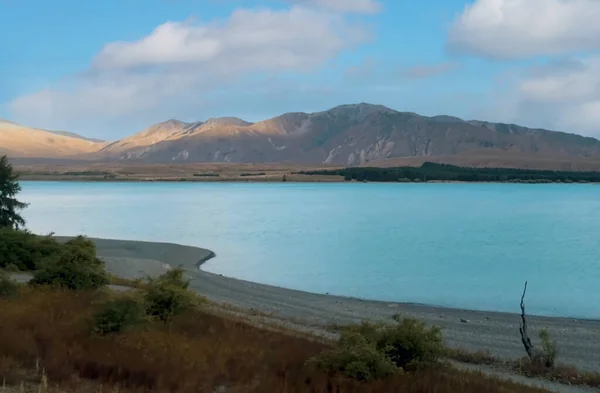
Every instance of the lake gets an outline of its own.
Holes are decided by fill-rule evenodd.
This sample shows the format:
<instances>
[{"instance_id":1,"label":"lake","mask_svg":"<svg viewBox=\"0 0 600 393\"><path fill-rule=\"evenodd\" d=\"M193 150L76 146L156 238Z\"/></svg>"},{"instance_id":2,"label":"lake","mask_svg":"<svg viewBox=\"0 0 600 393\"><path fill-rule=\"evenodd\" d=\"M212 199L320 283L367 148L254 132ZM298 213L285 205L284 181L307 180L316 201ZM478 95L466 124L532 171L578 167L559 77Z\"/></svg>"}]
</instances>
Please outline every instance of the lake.
<instances>
[{"instance_id":1,"label":"lake","mask_svg":"<svg viewBox=\"0 0 600 393\"><path fill-rule=\"evenodd\" d=\"M530 281L526 301L528 312L543 315L600 318L600 187L593 185L577 185L346 183L324 184L306 183L132 183L87 182L22 182L22 199L32 204L24 212L28 228L35 232L150 241L172 242L212 249L218 256L203 266L207 271L256 282L309 291L383 300L421 303L472 309L519 312L519 302L524 280Z\"/></svg>"}]
</instances>

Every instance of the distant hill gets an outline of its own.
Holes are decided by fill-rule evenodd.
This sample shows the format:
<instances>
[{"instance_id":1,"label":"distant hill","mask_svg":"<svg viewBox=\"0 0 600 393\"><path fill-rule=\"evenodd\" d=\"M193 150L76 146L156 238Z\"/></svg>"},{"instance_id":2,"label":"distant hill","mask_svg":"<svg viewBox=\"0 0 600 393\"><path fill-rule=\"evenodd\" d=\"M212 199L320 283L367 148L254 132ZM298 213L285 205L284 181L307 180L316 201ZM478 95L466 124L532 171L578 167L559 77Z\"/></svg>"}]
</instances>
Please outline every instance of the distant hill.
<instances>
[{"instance_id":1,"label":"distant hill","mask_svg":"<svg viewBox=\"0 0 600 393\"><path fill-rule=\"evenodd\" d=\"M57 135L67 136L68 137L80 139L92 142L104 143L106 141L102 140L93 138L88 138L78 134L66 131L60 131L44 130Z\"/></svg>"},{"instance_id":2,"label":"distant hill","mask_svg":"<svg viewBox=\"0 0 600 393\"><path fill-rule=\"evenodd\" d=\"M69 133L54 132L38 129L26 127L4 120L0 120L0 154L6 154L12 157L43 157L48 158L67 157L76 155L87 154L98 151L105 143L88 139L75 134Z\"/></svg>"},{"instance_id":3,"label":"distant hill","mask_svg":"<svg viewBox=\"0 0 600 393\"><path fill-rule=\"evenodd\" d=\"M383 106L362 103L340 106L318 113L287 113L277 117L254 123L233 117L218 118L189 123L173 120L156 124L132 136L110 143L103 144L89 140L95 148L82 154L81 158L106 161L149 163L205 162L313 164L328 164L340 166L390 166L397 162L404 164L411 161L416 164L423 161L444 162L460 165L462 160L472 166L523 166L535 168L549 168L560 162L558 169L568 169L570 164L578 169L600 168L600 143L597 139L561 132L527 128L516 125L472 120L468 121L445 115L428 117L408 112L399 112Z\"/></svg>"}]
</instances>

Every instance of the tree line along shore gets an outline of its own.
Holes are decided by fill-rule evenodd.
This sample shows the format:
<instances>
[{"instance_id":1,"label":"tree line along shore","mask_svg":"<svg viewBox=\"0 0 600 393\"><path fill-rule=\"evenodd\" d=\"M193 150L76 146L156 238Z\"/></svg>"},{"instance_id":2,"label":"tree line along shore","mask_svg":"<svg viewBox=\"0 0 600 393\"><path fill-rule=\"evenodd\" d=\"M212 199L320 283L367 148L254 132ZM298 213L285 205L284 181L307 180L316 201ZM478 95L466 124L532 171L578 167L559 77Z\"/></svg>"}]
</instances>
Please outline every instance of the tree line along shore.
<instances>
[{"instance_id":1,"label":"tree line along shore","mask_svg":"<svg viewBox=\"0 0 600 393\"><path fill-rule=\"evenodd\" d=\"M392 167L388 168L374 167L350 167L342 169L302 171L298 172L300 174L318 176L342 176L345 181L401 182L420 182L443 181L468 182L499 182L522 183L600 183L600 172L588 171L559 171L526 169L465 167L427 162L419 167Z\"/></svg>"}]
</instances>

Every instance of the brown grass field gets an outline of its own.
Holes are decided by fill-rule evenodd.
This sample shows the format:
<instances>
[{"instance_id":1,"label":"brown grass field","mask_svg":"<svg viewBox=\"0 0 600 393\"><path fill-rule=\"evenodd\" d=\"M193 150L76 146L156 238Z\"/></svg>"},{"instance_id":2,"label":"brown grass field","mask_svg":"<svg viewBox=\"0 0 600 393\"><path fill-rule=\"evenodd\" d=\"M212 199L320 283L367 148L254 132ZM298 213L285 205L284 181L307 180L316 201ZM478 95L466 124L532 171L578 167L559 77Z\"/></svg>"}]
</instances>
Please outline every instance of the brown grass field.
<instances>
[{"instance_id":1,"label":"brown grass field","mask_svg":"<svg viewBox=\"0 0 600 393\"><path fill-rule=\"evenodd\" d=\"M211 181L280 182L285 175L287 181L302 182L343 182L342 176L321 176L297 174L294 172L323 169L338 169L344 166L320 165L204 163L153 164L135 163L106 163L71 160L53 160L14 158L13 165L22 180L71 180L94 181ZM486 151L471 151L449 156L427 156L391 158L368 163L362 166L388 167L419 166L426 162L444 163L458 166L557 170L572 171L600 171L600 158L573 158L542 156L527 156L522 153L487 149Z\"/></svg>"},{"instance_id":2,"label":"brown grass field","mask_svg":"<svg viewBox=\"0 0 600 393\"><path fill-rule=\"evenodd\" d=\"M304 170L325 169L334 169L339 167L286 165L278 164L237 164L215 163L179 164L143 164L71 163L69 164L12 164L22 180L71 180L96 181L205 181L282 182L285 175L287 181L308 182L333 182L344 181L342 176L324 176L302 175L293 173Z\"/></svg>"},{"instance_id":3,"label":"brown grass field","mask_svg":"<svg viewBox=\"0 0 600 393\"><path fill-rule=\"evenodd\" d=\"M458 371L446 366L413 373L406 373L381 381L362 383L322 374L305 366L305 361L325 349L329 344L306 337L260 329L238 320L201 309L180 316L168 325L154 323L122 333L101 337L90 333L90 319L101 302L114 295L108 292L84 293L24 289L20 297L0 300L2 319L0 326L0 380L4 381L0 389L6 392L100 392L104 391L159 392L240 392L332 393L336 392L477 393L495 392L532 393L543 391L487 377L482 374Z\"/></svg>"}]
</instances>

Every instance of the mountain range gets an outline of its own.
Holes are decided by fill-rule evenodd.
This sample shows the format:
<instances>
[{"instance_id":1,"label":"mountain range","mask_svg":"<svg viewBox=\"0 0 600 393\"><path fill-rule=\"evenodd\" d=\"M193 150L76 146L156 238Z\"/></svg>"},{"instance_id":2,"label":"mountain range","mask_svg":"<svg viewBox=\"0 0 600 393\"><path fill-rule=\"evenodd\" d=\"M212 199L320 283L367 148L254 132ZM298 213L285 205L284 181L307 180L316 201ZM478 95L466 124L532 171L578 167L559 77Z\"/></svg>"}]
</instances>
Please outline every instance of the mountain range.
<instances>
[{"instance_id":1,"label":"mountain range","mask_svg":"<svg viewBox=\"0 0 600 393\"><path fill-rule=\"evenodd\" d=\"M0 154L7 154L11 157L31 158L66 159L107 162L166 163L209 162L250 163L326 164L341 166L372 165L390 165L410 159L425 161L454 161L476 157L501 157L503 161L515 161L501 166L518 166L525 161L588 162L600 163L600 140L568 133L528 128L516 125L472 120L468 121L449 116L428 117L408 112L399 112L383 106L362 103L340 106L317 113L288 113L266 120L253 123L234 117L224 117L189 123L176 120L161 122L129 137L111 142L87 138L74 133L30 128L0 119Z\"/></svg>"}]
</instances>

